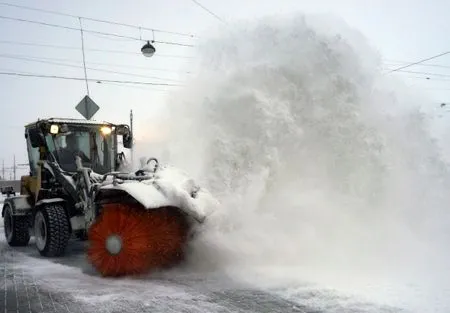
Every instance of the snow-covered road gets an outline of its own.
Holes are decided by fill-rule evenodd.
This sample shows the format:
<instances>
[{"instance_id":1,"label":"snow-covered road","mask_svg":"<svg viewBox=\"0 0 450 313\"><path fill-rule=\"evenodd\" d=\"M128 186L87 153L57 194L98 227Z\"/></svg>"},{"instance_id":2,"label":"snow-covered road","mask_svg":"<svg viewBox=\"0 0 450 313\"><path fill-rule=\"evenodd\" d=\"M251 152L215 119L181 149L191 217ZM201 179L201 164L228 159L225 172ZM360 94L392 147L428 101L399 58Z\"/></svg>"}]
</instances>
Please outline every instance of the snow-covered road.
<instances>
[{"instance_id":1,"label":"snow-covered road","mask_svg":"<svg viewBox=\"0 0 450 313\"><path fill-rule=\"evenodd\" d=\"M16 312L158 312L313 312L295 304L256 290L251 290L220 277L214 277L214 275L200 277L194 274L178 273L174 272L136 279L105 279L97 276L86 261L83 254L84 244L74 240L66 257L52 260L41 258L31 243L28 247L11 249L5 241L3 227L0 223L0 275L2 283L0 290L0 304L1 312Z\"/></svg>"},{"instance_id":2,"label":"snow-covered road","mask_svg":"<svg viewBox=\"0 0 450 313\"><path fill-rule=\"evenodd\" d=\"M64 258L46 259L39 256L31 241L27 247L11 249L5 241L3 226L0 221L0 304L0 312L71 312L220 312L374 312L374 306L360 303L355 307L347 304L339 304L339 299L330 299L327 311L318 309L316 305L300 305L301 301L290 301L268 292L232 280L223 274L189 272L182 269L164 273L155 274L150 277L118 279L104 279L94 273L84 257L84 243L77 241L71 242L69 251ZM309 289L301 296L306 304L323 303L325 293ZM399 312L399 310L377 308L376 312Z\"/></svg>"}]
</instances>

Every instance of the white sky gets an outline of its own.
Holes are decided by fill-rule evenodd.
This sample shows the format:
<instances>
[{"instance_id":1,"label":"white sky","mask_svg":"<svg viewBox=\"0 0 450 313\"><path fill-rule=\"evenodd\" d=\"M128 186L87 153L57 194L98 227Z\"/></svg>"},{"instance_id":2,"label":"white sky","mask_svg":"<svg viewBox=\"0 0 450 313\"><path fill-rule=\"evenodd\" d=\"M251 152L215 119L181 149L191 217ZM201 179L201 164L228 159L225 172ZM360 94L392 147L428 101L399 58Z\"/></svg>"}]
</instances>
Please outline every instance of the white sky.
<instances>
[{"instance_id":1,"label":"white sky","mask_svg":"<svg viewBox=\"0 0 450 313\"><path fill-rule=\"evenodd\" d=\"M326 12L335 14L363 33L388 61L411 62L450 50L448 13L450 9L450 1L438 0L424 1L388 0L370 1L344 0L340 1L324 0L307 1L295 0L252 0L240 1L198 0L206 7L226 20L255 18L266 15L295 12ZM0 75L1 109L0 122L1 136L0 162L3 158L6 166L11 166L14 153L19 164L27 160L23 134L23 125L40 117L58 116L71 117L81 117L73 108L85 94L85 84L81 81L64 81L51 79L14 77ZM0 1L94 18L110 20L152 28L194 34L202 37L210 27L216 27L220 22L190 0L146 1L91 0L59 1L4 0ZM88 67L106 70L130 73L135 76L88 70L89 78L172 83L188 79L189 64L195 56L194 48L156 44L157 52L153 58L145 58L139 53L142 43L132 40L85 34L86 61ZM80 32L6 20L0 18L0 71L37 73L38 74L83 77L81 50L36 47L6 43L10 41L77 47L81 47ZM130 108L134 110L137 130L144 128L145 119L166 102L167 91L177 87L127 87L110 84L97 84L90 82L91 97L102 107L94 118L123 122L128 122ZM450 100L450 87L443 76L432 76L433 80L425 80L421 74L400 73L407 81L428 93L432 99L438 103ZM7 16L75 27L79 27L78 19L19 9L0 5L0 16ZM83 26L87 29L117 33L134 37L140 37L139 30L83 21ZM196 39L157 33L155 40L195 44ZM407 70L446 75L450 75L450 68L419 66ZM16 57L37 58L48 58L47 61L72 64L75 68L27 61ZM450 55L428 62L450 67ZM88 49L117 50L128 51L128 54L99 52ZM151 32L142 31L143 38L152 37ZM117 64L122 66L103 66L95 63Z\"/></svg>"}]
</instances>

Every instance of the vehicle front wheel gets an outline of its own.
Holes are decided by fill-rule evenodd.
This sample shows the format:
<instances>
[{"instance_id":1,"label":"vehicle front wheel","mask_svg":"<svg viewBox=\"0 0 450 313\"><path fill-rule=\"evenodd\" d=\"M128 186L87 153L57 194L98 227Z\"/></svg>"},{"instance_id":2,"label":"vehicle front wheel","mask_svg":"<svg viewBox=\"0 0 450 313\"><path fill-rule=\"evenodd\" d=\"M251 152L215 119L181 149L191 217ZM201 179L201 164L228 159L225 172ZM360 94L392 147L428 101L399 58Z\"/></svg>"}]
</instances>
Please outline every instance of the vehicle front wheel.
<instances>
[{"instance_id":1,"label":"vehicle front wheel","mask_svg":"<svg viewBox=\"0 0 450 313\"><path fill-rule=\"evenodd\" d=\"M12 210L11 205L6 204L4 218L4 231L6 239L9 245L13 247L20 246L25 246L29 243L30 237L28 220L28 216L14 216Z\"/></svg>"},{"instance_id":2,"label":"vehicle front wheel","mask_svg":"<svg viewBox=\"0 0 450 313\"><path fill-rule=\"evenodd\" d=\"M38 211L36 213L34 221L34 230L36 246L40 254L47 257L55 257L63 255L68 244L71 235L69 221L64 206L58 203L46 204Z\"/></svg>"}]
</instances>

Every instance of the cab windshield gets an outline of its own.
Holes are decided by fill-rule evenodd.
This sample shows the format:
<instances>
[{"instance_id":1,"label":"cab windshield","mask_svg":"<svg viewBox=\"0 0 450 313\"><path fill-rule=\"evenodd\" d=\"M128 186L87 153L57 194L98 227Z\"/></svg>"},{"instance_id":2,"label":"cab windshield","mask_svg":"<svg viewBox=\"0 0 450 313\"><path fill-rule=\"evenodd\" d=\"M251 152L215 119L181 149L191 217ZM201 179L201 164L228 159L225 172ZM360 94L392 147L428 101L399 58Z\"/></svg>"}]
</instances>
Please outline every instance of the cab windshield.
<instances>
[{"instance_id":1,"label":"cab windshield","mask_svg":"<svg viewBox=\"0 0 450 313\"><path fill-rule=\"evenodd\" d=\"M113 136L110 132L109 134L101 132L101 126L92 126L88 127L82 126L69 126L69 132L56 135L47 135L47 143L50 149L54 154L63 170L75 173L76 169L75 157L80 156L83 166L91 168L95 173L104 174L113 170L114 156L111 152L115 151Z\"/></svg>"}]
</instances>

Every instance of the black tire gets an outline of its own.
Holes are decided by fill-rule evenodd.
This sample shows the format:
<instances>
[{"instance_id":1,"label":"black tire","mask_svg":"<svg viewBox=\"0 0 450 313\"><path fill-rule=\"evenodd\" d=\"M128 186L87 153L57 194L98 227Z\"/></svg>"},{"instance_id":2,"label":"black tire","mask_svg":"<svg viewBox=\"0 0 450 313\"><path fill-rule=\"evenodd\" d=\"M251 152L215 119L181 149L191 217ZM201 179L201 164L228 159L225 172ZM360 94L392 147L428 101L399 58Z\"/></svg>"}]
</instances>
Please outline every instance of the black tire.
<instances>
[{"instance_id":1,"label":"black tire","mask_svg":"<svg viewBox=\"0 0 450 313\"><path fill-rule=\"evenodd\" d=\"M26 216L13 216L12 209L10 204L6 204L5 208L4 221L4 230L6 239L10 247L24 246L28 245L30 239L29 224L29 218Z\"/></svg>"},{"instance_id":2,"label":"black tire","mask_svg":"<svg viewBox=\"0 0 450 313\"><path fill-rule=\"evenodd\" d=\"M62 256L64 253L71 235L69 221L64 206L58 203L51 203L45 205L36 212L34 223L34 230L36 245L36 247L41 255L47 257L55 257Z\"/></svg>"}]
</instances>

